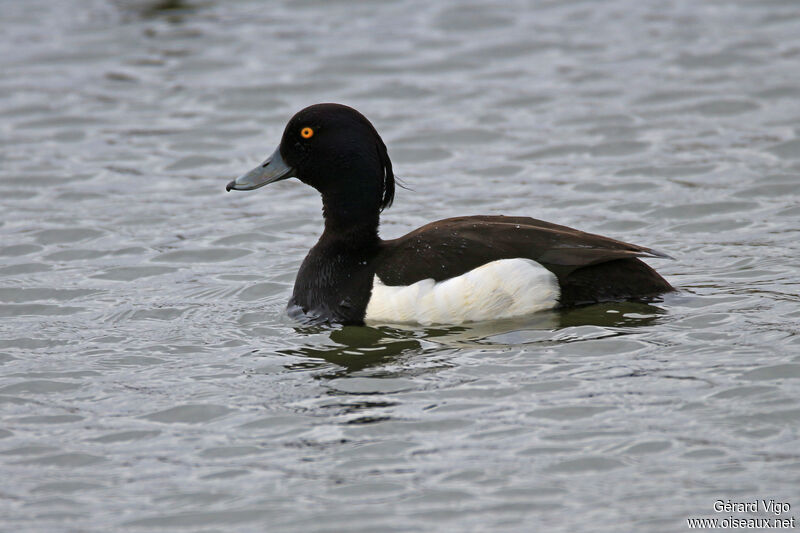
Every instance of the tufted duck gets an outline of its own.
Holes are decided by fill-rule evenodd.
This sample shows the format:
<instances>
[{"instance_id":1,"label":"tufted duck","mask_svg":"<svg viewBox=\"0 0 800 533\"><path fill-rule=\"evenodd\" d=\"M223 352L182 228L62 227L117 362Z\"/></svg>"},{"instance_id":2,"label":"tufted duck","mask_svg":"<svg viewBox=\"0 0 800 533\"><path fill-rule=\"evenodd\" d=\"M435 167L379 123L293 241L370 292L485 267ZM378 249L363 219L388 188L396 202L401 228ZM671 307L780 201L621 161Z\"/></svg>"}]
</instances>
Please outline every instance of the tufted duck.
<instances>
[{"instance_id":1,"label":"tufted duck","mask_svg":"<svg viewBox=\"0 0 800 533\"><path fill-rule=\"evenodd\" d=\"M656 295L673 290L669 283L637 257L669 257L657 251L527 217L505 216L465 216L435 221L394 240L383 240L378 236L379 214L393 203L395 188L394 176L387 148L372 124L361 113L347 106L329 103L313 105L298 112L287 124L279 146L263 164L227 184L226 190L252 190L293 176L321 192L325 224L322 236L306 257L299 270L288 309L290 315L304 321L348 324L379 323L449 324L519 316L551 308Z\"/></svg>"}]
</instances>

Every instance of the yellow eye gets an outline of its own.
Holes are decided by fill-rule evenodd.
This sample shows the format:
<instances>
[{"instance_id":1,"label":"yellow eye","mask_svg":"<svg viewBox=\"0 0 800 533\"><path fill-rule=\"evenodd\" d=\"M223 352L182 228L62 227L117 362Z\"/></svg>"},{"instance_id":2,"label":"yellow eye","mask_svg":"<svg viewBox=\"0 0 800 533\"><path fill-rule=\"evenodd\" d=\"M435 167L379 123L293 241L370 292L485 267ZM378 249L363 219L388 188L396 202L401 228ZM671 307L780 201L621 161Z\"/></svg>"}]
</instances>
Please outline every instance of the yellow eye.
<instances>
[{"instance_id":1,"label":"yellow eye","mask_svg":"<svg viewBox=\"0 0 800 533\"><path fill-rule=\"evenodd\" d=\"M304 127L301 131L300 133L302 137L306 139L310 138L314 135L314 131L312 128L308 127Z\"/></svg>"}]
</instances>

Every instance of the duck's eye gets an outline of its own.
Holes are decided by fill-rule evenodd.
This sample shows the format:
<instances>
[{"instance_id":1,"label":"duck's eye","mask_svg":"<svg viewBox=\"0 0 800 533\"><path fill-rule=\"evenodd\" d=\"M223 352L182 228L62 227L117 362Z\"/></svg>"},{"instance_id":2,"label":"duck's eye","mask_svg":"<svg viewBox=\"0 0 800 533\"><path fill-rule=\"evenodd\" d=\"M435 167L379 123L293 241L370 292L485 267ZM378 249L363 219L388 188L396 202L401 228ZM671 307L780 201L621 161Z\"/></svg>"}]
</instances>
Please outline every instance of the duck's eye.
<instances>
[{"instance_id":1,"label":"duck's eye","mask_svg":"<svg viewBox=\"0 0 800 533\"><path fill-rule=\"evenodd\" d=\"M308 127L304 127L301 131L300 133L302 137L306 139L310 138L314 135L314 131L312 128Z\"/></svg>"}]
</instances>

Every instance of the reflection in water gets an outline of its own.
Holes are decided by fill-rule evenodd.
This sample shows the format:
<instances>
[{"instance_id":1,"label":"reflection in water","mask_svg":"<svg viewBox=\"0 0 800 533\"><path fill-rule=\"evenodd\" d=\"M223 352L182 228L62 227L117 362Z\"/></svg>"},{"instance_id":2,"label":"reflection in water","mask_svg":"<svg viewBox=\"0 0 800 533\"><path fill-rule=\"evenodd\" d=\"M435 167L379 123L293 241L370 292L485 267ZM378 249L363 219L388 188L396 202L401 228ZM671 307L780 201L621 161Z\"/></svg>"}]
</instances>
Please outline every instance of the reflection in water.
<instances>
[{"instance_id":1,"label":"reflection in water","mask_svg":"<svg viewBox=\"0 0 800 533\"><path fill-rule=\"evenodd\" d=\"M330 331L329 339L336 344L332 346L307 345L278 351L284 355L300 356L332 363L345 369L347 373L356 372L369 368L383 365L408 352L416 353L422 350L422 344L411 334L387 328L380 329L369 327L345 326ZM303 326L294 328L299 335L315 334L326 330L324 326ZM320 364L312 361L296 363L286 367L292 369L300 369L319 368ZM326 377L339 377L341 373L337 372Z\"/></svg>"},{"instance_id":2,"label":"reflection in water","mask_svg":"<svg viewBox=\"0 0 800 533\"><path fill-rule=\"evenodd\" d=\"M331 363L340 368L321 377L331 379L373 368L378 368L397 361L400 356L430 352L441 354L442 346L455 348L476 347L494 347L501 349L516 345L538 345L547 346L596 338L623 335L627 333L626 329L654 325L667 311L644 300L606 303L575 308L538 313L529 317L451 326L424 327L420 326L345 326L330 330L324 326L301 326L293 328L301 336L316 335L330 331L328 338L334 345L309 344L278 351L284 355L299 356L312 360L286 365L291 370L316 369ZM595 330L587 334L564 335L564 329L592 326L608 330L600 333ZM394 377L397 373L383 373L373 377ZM528 332L538 332L533 336Z\"/></svg>"},{"instance_id":3,"label":"reflection in water","mask_svg":"<svg viewBox=\"0 0 800 533\"><path fill-rule=\"evenodd\" d=\"M639 327L653 325L667 314L666 310L654 304L664 301L661 297L650 300L611 302L563 310L560 314L559 327L563 328L575 326L590 325L605 327Z\"/></svg>"},{"instance_id":4,"label":"reflection in water","mask_svg":"<svg viewBox=\"0 0 800 533\"><path fill-rule=\"evenodd\" d=\"M115 3L121 10L134 13L145 19L163 17L169 22L177 24L183 22L183 16L194 12L200 4L183 0L116 0Z\"/></svg>"}]
</instances>

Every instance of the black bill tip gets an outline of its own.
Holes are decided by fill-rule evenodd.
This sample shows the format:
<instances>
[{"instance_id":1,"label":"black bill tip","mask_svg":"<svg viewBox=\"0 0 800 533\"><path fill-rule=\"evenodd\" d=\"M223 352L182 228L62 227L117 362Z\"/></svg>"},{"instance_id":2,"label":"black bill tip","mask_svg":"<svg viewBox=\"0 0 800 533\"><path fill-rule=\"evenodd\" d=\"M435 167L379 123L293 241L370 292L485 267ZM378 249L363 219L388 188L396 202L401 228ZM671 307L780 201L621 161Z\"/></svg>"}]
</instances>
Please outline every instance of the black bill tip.
<instances>
[{"instance_id":1,"label":"black bill tip","mask_svg":"<svg viewBox=\"0 0 800 533\"><path fill-rule=\"evenodd\" d=\"M231 181L226 185L226 192L230 192L231 190L235 189L235 180Z\"/></svg>"}]
</instances>

